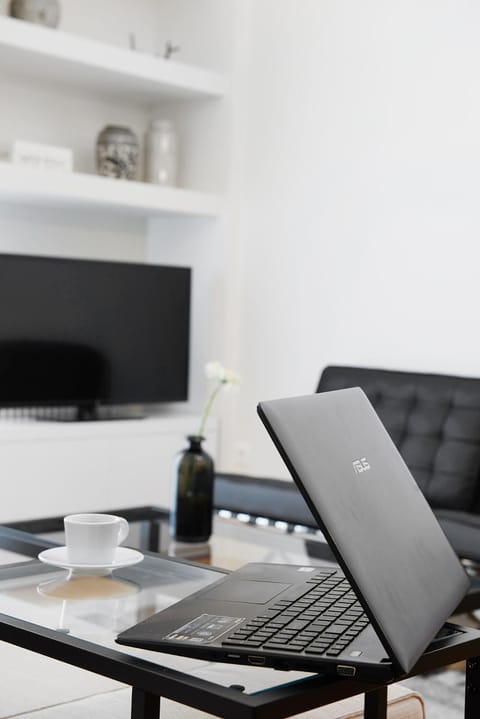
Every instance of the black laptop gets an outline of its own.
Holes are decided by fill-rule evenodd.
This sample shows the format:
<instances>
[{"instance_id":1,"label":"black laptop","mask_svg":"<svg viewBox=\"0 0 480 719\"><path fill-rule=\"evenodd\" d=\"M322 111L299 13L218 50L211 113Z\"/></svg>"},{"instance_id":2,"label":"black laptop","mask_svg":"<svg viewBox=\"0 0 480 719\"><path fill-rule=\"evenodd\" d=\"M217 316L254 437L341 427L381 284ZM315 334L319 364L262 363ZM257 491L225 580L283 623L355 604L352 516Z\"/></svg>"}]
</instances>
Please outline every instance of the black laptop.
<instances>
[{"instance_id":1,"label":"black laptop","mask_svg":"<svg viewBox=\"0 0 480 719\"><path fill-rule=\"evenodd\" d=\"M368 680L383 680L410 671L427 647L444 646L456 641L459 629L445 623L469 588L468 577L409 471L365 394L359 387L306 396L260 402L257 411L337 558L339 564L308 565L250 564L118 635L118 643L203 659L317 672L321 671Z\"/></svg>"}]
</instances>

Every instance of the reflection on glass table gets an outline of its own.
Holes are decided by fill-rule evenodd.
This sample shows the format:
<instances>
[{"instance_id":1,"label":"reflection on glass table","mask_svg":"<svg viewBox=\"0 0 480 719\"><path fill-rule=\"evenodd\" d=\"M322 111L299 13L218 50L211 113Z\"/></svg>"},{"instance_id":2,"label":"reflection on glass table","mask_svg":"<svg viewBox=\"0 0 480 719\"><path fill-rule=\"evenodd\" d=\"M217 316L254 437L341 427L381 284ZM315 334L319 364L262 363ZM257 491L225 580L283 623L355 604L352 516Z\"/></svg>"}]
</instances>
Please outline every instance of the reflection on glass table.
<instances>
[{"instance_id":1,"label":"reflection on glass table","mask_svg":"<svg viewBox=\"0 0 480 719\"><path fill-rule=\"evenodd\" d=\"M68 571L44 566L38 562L0 568L0 612L75 637L88 640L106 647L120 648L115 644L115 637L122 630L194 591L218 579L222 575L215 571L185 563L176 563L162 558L146 556L141 564L115 571L108 577L79 577L68 580ZM155 653L147 653L150 660L158 658Z\"/></svg>"}]
</instances>

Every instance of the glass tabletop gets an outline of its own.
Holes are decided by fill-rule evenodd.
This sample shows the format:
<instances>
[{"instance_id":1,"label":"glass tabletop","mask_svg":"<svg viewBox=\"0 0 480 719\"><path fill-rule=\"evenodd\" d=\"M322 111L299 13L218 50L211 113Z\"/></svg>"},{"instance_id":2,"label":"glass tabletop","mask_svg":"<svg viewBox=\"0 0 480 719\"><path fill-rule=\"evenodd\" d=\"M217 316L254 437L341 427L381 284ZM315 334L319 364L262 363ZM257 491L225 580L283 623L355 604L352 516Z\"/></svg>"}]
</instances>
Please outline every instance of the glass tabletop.
<instances>
[{"instance_id":1,"label":"glass tabletop","mask_svg":"<svg viewBox=\"0 0 480 719\"><path fill-rule=\"evenodd\" d=\"M385 687L346 678L204 661L116 644L115 639L119 633L190 594L218 580L227 571L252 561L307 565L325 564L327 555L322 537L301 527L285 529L243 518L215 517L213 535L207 544L187 547L172 542L168 532L168 513L158 508L146 507L112 512L128 517L132 529L126 544L143 552L145 558L137 564L116 569L108 576L70 576L67 570L30 559L49 546L57 548L63 544L62 519L33 520L16 526L0 526L0 585L0 639L130 684L135 692L166 696L218 715L252 719L262 716L287 716L363 692L374 699L366 716L377 716L377 701L385 705ZM423 656L419 671L431 670L478 654L479 637L475 631L463 629L461 638L444 653L441 648ZM164 554L146 551L152 544ZM187 554L204 563L197 563L184 559ZM17 554L3 554L5 548Z\"/></svg>"},{"instance_id":2,"label":"glass tabletop","mask_svg":"<svg viewBox=\"0 0 480 719\"><path fill-rule=\"evenodd\" d=\"M321 533L301 526L292 527L282 522L269 522L263 518L240 515L233 517L226 512L215 513L213 520L213 533L208 543L200 544L179 544L171 540L169 529L169 513L161 508L145 507L115 510L107 512L127 517L130 524L130 532L125 544L133 548L152 551L207 563L230 570L236 569L249 561L280 562L287 563L319 562L332 559L332 555ZM8 525L31 533L60 545L64 544L63 518L49 518L49 519L20 522Z\"/></svg>"},{"instance_id":3,"label":"glass tabletop","mask_svg":"<svg viewBox=\"0 0 480 719\"><path fill-rule=\"evenodd\" d=\"M0 613L58 633L58 637L82 639L97 647L112 649L123 655L138 657L154 665L171 668L224 686L241 685L248 694L297 682L313 675L300 672L287 672L208 662L157 652L118 645L114 639L122 631L199 589L221 578L222 570L180 559L146 552L143 561L133 566L116 569L108 577L70 576L67 570L46 565L37 560L0 566ZM304 539L298 536L287 536L280 532L216 517L206 559L232 569L247 561L305 563L307 559ZM172 553L184 551L163 537ZM61 543L63 538L60 533L51 536Z\"/></svg>"}]
</instances>

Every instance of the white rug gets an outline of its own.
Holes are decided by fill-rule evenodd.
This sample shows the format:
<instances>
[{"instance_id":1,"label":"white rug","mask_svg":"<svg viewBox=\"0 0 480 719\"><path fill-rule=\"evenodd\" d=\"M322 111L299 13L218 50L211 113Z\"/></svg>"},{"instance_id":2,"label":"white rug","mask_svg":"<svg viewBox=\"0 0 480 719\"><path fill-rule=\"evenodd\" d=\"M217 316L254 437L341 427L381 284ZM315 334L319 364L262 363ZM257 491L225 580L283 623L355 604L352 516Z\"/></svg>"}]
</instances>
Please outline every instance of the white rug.
<instances>
[{"instance_id":1,"label":"white rug","mask_svg":"<svg viewBox=\"0 0 480 719\"><path fill-rule=\"evenodd\" d=\"M401 682L419 692L424 699L427 719L464 719L464 696L465 676L463 671L447 670L417 677Z\"/></svg>"}]
</instances>

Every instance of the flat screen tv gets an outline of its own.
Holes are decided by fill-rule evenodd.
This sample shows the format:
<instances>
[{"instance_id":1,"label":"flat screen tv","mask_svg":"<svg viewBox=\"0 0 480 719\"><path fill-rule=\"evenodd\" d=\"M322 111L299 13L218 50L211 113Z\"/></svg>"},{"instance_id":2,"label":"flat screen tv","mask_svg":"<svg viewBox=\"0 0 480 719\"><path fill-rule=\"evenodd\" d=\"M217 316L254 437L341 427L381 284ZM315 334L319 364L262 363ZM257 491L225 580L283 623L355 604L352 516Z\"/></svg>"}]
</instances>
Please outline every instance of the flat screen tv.
<instances>
[{"instance_id":1,"label":"flat screen tv","mask_svg":"<svg viewBox=\"0 0 480 719\"><path fill-rule=\"evenodd\" d=\"M191 273L190 268L4 254L0 254L0 407L78 407L80 418L93 416L94 408L183 401L188 398Z\"/></svg>"}]
</instances>

